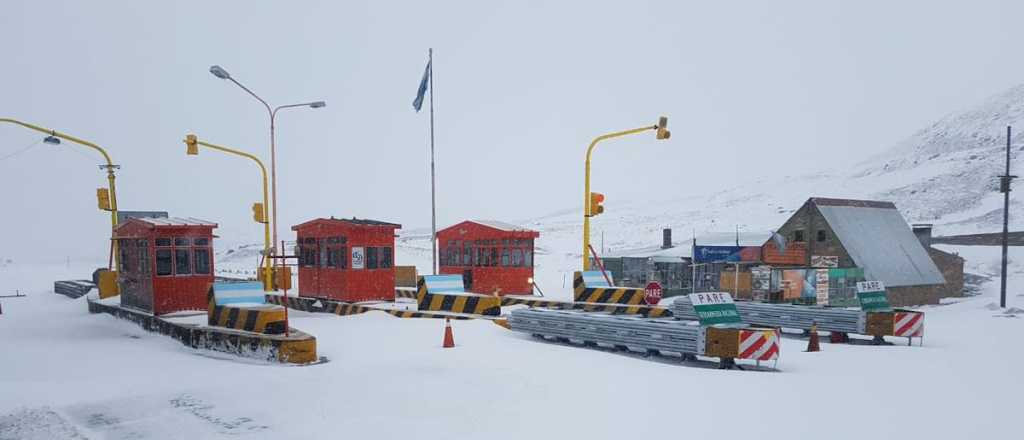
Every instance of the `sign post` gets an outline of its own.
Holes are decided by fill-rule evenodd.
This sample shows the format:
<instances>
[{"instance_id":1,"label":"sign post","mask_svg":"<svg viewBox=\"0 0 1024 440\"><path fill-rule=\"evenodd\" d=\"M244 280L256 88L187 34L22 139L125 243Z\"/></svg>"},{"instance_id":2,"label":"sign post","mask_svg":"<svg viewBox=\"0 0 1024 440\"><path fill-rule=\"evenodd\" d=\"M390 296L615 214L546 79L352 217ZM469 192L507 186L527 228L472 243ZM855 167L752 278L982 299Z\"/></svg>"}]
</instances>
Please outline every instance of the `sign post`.
<instances>
[{"instance_id":1,"label":"sign post","mask_svg":"<svg viewBox=\"0 0 1024 440\"><path fill-rule=\"evenodd\" d=\"M661 285L656 281L652 281L646 285L645 290L645 302L649 305L657 305L660 301L663 295L663 290Z\"/></svg>"},{"instance_id":2,"label":"sign post","mask_svg":"<svg viewBox=\"0 0 1024 440\"><path fill-rule=\"evenodd\" d=\"M688 294L701 325L706 326L718 324L741 324L742 320L730 294L725 292L705 292L699 293Z\"/></svg>"},{"instance_id":3,"label":"sign post","mask_svg":"<svg viewBox=\"0 0 1024 440\"><path fill-rule=\"evenodd\" d=\"M863 311L877 312L884 311L893 311L888 301L887 295L884 284L880 281L863 281L857 283L857 296Z\"/></svg>"}]
</instances>

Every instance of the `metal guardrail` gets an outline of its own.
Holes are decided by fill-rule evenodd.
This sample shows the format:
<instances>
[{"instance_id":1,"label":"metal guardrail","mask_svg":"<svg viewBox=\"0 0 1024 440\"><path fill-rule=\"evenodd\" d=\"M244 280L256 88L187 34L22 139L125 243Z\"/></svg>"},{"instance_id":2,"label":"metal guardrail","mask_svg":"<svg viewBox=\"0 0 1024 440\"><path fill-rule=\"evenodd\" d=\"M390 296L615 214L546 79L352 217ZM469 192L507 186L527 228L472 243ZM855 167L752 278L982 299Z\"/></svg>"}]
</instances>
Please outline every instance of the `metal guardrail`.
<instances>
[{"instance_id":1,"label":"metal guardrail","mask_svg":"<svg viewBox=\"0 0 1024 440\"><path fill-rule=\"evenodd\" d=\"M819 331L824 331L861 334L866 334L867 313L863 311L853 309L785 304L776 304L739 301L734 302L744 323L774 327L809 330L814 323ZM673 315L680 319L698 319L689 298L683 297L677 299L672 306Z\"/></svg>"},{"instance_id":2,"label":"metal guardrail","mask_svg":"<svg viewBox=\"0 0 1024 440\"><path fill-rule=\"evenodd\" d=\"M653 350L674 352L686 355L703 355L705 344L705 329L695 322L666 319L650 319L627 315L613 315L572 310L556 310L529 308L512 311L508 321L512 330L538 336L544 336L628 348L643 351Z\"/></svg>"}]
</instances>

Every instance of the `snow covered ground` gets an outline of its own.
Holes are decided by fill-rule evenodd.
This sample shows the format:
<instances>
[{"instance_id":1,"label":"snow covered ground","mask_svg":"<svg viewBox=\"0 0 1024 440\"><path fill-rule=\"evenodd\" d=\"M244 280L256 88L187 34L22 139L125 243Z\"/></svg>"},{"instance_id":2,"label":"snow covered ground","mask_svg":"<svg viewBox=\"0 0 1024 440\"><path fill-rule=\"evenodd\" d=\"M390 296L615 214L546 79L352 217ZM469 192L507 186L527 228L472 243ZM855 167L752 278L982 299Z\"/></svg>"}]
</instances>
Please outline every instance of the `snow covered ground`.
<instances>
[{"instance_id":1,"label":"snow covered ground","mask_svg":"<svg viewBox=\"0 0 1024 440\"><path fill-rule=\"evenodd\" d=\"M675 359L651 359L537 341L484 321L455 322L456 349L441 349L442 323L436 320L398 319L378 312L346 317L292 312L293 325L317 336L319 352L329 363L300 367L255 362L191 349L107 315L89 315L84 302L50 293L53 279L81 278L94 264L11 266L0 268L0 286L18 286L28 297L0 299L0 439L321 438L633 438L656 436L736 438L1013 438L1019 435L1015 402L1024 396L1020 370L1024 359L1019 340L1024 320L990 309L998 294L998 248L948 247L966 256L970 272L992 277L981 286L982 295L927 309L925 346L864 346L823 344L823 353L804 353L805 339L785 337L778 372L720 371L709 363L681 364ZM1024 308L1024 266L1014 263L1012 269L1010 305ZM1013 249L1011 256L1022 260L1024 249Z\"/></svg>"}]
</instances>

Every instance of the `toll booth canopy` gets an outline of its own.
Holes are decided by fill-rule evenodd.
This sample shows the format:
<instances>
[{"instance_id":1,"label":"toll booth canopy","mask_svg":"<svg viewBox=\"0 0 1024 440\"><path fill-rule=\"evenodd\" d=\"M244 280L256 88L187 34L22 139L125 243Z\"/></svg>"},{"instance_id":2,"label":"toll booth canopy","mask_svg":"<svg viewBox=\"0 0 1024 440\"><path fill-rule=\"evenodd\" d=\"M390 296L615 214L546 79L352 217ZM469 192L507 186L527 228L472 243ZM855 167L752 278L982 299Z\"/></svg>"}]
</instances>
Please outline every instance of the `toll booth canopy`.
<instances>
[{"instance_id":1,"label":"toll booth canopy","mask_svg":"<svg viewBox=\"0 0 1024 440\"><path fill-rule=\"evenodd\" d=\"M539 232L503 222L486 220L468 220L438 231L440 274L462 274L466 291L484 294L533 294L533 288L531 283L534 273L534 240L539 237Z\"/></svg>"},{"instance_id":2,"label":"toll booth canopy","mask_svg":"<svg viewBox=\"0 0 1024 440\"><path fill-rule=\"evenodd\" d=\"M207 310L207 294L214 280L213 231L217 224L203 220L186 217L169 217L165 218L130 218L117 226L114 236L117 241L120 262L118 280L120 290L121 305L149 312L156 315L189 310Z\"/></svg>"},{"instance_id":3,"label":"toll booth canopy","mask_svg":"<svg viewBox=\"0 0 1024 440\"><path fill-rule=\"evenodd\" d=\"M401 225L387 222L364 219L337 219L332 217L316 219L291 227L297 233L296 250L298 257L298 288L300 296L322 298L350 302L395 299L394 243L395 232Z\"/></svg>"}]
</instances>

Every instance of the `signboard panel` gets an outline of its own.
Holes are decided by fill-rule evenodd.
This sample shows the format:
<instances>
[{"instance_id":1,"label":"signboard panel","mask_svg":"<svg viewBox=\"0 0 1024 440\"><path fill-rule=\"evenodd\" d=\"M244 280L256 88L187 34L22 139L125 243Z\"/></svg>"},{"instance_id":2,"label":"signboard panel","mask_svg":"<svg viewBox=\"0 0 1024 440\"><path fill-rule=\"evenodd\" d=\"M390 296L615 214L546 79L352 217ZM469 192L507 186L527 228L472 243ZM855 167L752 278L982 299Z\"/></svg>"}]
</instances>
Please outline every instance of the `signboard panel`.
<instances>
[{"instance_id":1,"label":"signboard panel","mask_svg":"<svg viewBox=\"0 0 1024 440\"><path fill-rule=\"evenodd\" d=\"M863 281L857 283L857 296L862 310L867 311L893 311L890 307L884 285L881 281Z\"/></svg>"},{"instance_id":2,"label":"signboard panel","mask_svg":"<svg viewBox=\"0 0 1024 440\"><path fill-rule=\"evenodd\" d=\"M816 282L815 286L816 296L816 304L819 305L825 306L829 305L829 269L815 269Z\"/></svg>"},{"instance_id":3,"label":"signboard panel","mask_svg":"<svg viewBox=\"0 0 1024 440\"><path fill-rule=\"evenodd\" d=\"M693 255L694 261L698 263L717 262L743 262L758 261L760 258L760 247L756 246L712 246L698 245L693 247Z\"/></svg>"},{"instance_id":4,"label":"signboard panel","mask_svg":"<svg viewBox=\"0 0 1024 440\"><path fill-rule=\"evenodd\" d=\"M704 326L718 324L740 324L742 321L730 294L723 292L705 292L688 294L701 325Z\"/></svg>"},{"instance_id":5,"label":"signboard panel","mask_svg":"<svg viewBox=\"0 0 1024 440\"><path fill-rule=\"evenodd\" d=\"M351 258L351 265L352 269L365 269L365 247L352 247L351 250L352 253Z\"/></svg>"},{"instance_id":6,"label":"signboard panel","mask_svg":"<svg viewBox=\"0 0 1024 440\"><path fill-rule=\"evenodd\" d=\"M839 256L832 256L812 255L810 261L810 266L817 268L837 268L839 265Z\"/></svg>"}]
</instances>

